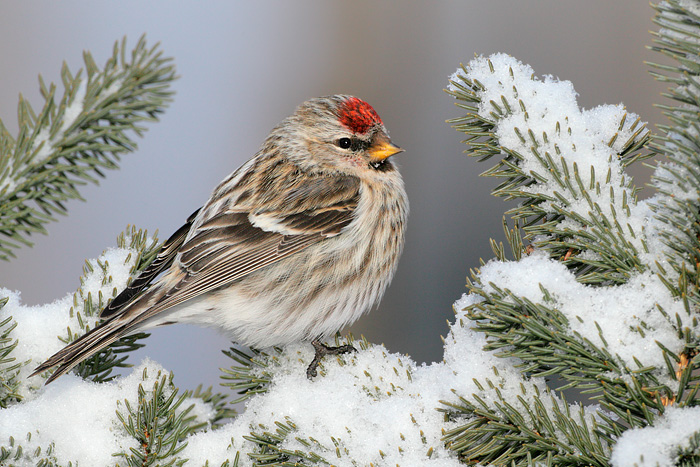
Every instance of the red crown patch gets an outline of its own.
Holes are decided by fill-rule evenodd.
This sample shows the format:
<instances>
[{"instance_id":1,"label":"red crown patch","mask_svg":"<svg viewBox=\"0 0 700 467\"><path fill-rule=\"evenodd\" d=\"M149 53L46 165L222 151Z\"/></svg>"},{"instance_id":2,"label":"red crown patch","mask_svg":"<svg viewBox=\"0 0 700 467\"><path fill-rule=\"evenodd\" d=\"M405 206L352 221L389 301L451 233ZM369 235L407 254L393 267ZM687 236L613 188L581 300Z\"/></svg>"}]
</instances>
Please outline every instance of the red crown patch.
<instances>
[{"instance_id":1,"label":"red crown patch","mask_svg":"<svg viewBox=\"0 0 700 467\"><path fill-rule=\"evenodd\" d=\"M357 97L351 97L344 102L340 109L339 117L341 124L355 133L366 133L369 129L376 124L382 124L382 120L372 106Z\"/></svg>"}]
</instances>

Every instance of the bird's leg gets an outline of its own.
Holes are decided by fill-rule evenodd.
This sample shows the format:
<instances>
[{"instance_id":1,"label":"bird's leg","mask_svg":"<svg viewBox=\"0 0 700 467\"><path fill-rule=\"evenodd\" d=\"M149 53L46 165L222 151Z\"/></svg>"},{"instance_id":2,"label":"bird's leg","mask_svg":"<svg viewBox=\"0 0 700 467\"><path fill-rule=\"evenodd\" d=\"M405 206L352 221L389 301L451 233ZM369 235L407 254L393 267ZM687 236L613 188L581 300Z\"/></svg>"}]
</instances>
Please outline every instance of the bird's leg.
<instances>
[{"instance_id":1,"label":"bird's leg","mask_svg":"<svg viewBox=\"0 0 700 467\"><path fill-rule=\"evenodd\" d=\"M352 345L348 344L335 347L330 347L323 343L318 339L316 339L311 342L315 350L315 354L314 358L308 367L306 373L308 378L311 379L317 375L317 366L325 355L338 355L347 353L357 351Z\"/></svg>"}]
</instances>

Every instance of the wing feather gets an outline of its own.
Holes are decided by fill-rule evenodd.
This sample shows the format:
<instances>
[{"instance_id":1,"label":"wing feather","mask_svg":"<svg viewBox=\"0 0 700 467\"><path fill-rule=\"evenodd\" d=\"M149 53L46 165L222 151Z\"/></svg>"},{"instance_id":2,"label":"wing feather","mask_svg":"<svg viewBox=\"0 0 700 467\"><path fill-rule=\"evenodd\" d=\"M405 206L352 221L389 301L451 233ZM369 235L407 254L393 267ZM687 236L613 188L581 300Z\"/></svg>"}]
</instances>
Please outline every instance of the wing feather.
<instances>
[{"instance_id":1,"label":"wing feather","mask_svg":"<svg viewBox=\"0 0 700 467\"><path fill-rule=\"evenodd\" d=\"M194 213L190 215L185 224L181 227L167 240L163 244L155 259L119 294L104 308L100 314L100 318L103 320L115 315L128 303L137 295L147 287L158 275L171 266L178 251L184 242L193 222L200 210L198 208Z\"/></svg>"},{"instance_id":2,"label":"wing feather","mask_svg":"<svg viewBox=\"0 0 700 467\"><path fill-rule=\"evenodd\" d=\"M203 294L228 285L255 271L275 263L312 245L339 234L343 228L352 222L360 194L359 180L349 177L336 177L309 184L301 189L293 186L292 193L279 193L278 199L285 201L269 207L274 209L253 212L241 206L236 206L203 220L188 236L187 240L182 244L172 266L181 269L182 278L168 289L163 297L145 313L144 319ZM256 216L264 216L270 220L265 229L258 226L250 219ZM291 198L293 202L285 204Z\"/></svg>"}]
</instances>

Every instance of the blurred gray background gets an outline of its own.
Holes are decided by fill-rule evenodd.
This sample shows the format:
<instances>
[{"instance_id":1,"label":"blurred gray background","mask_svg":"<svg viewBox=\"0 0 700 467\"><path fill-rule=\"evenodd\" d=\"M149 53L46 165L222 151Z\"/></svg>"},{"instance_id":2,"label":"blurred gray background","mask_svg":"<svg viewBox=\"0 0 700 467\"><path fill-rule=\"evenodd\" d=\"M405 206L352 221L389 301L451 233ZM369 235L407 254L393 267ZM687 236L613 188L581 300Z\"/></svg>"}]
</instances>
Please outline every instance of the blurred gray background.
<instances>
[{"instance_id":1,"label":"blurred gray background","mask_svg":"<svg viewBox=\"0 0 700 467\"><path fill-rule=\"evenodd\" d=\"M58 83L63 59L75 70L82 66L81 50L90 49L99 65L109 56L114 41L126 35L131 45L145 32L150 43L161 42L165 53L175 58L180 79L175 83L176 99L159 123L151 124L136 153L125 156L120 171L113 171L97 186L87 186L81 191L87 202L69 202L69 216L49 225L50 236L34 236L35 247L19 250L14 261L0 263L0 286L20 290L25 304L44 304L77 289L84 259L97 257L129 223L167 237L206 199L216 183L254 154L267 132L306 98L335 93L352 93L370 102L381 115L395 142L407 150L398 157L412 206L406 248L396 277L379 308L353 326L352 331L422 362L440 361L443 352L440 336L447 334L452 304L464 291L467 272L492 256L488 238L502 239L501 217L507 205L489 194L496 181L477 176L489 167L462 154L461 136L444 121L461 114L443 89L451 72L477 54L506 52L533 66L538 75L550 74L573 82L582 107L621 102L652 125L665 121L660 111L652 106L666 87L650 78L643 62L662 59L644 47L650 44L653 10L642 0L546 1L316 1L287 2L43 1L0 3L0 118L15 133L17 95L20 91L39 110L43 103L38 92L37 75ZM219 350L228 347L227 339L212 330L180 325L156 330L132 363L148 355L176 373L176 383L184 388L218 384L219 367L231 365ZM646 184L650 170L636 169L637 185Z\"/></svg>"}]
</instances>

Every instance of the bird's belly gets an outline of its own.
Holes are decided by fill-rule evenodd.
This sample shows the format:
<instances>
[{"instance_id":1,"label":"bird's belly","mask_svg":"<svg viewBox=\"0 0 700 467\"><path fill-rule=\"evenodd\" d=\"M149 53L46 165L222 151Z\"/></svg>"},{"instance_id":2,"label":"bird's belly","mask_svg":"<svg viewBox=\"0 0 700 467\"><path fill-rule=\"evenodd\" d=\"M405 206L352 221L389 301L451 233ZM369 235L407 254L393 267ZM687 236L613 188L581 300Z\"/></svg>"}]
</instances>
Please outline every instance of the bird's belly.
<instances>
[{"instance_id":1,"label":"bird's belly","mask_svg":"<svg viewBox=\"0 0 700 467\"><path fill-rule=\"evenodd\" d=\"M226 289L213 293L194 304L183 307L171 316L176 322L185 322L218 328L226 333L234 341L240 344L256 348L263 348L275 345L285 345L293 342L331 336L343 327L352 323L370 308L379 294L376 286L364 291L354 288L343 288L327 287L323 290L305 291L314 297L305 296L304 292L297 293L295 297L285 296L281 293L267 293L252 297L234 286Z\"/></svg>"},{"instance_id":2,"label":"bird's belly","mask_svg":"<svg viewBox=\"0 0 700 467\"><path fill-rule=\"evenodd\" d=\"M261 348L329 336L355 321L380 299L393 274L393 267L378 267L373 261L378 255L371 251L346 248L341 251L313 251L313 247L291 259L281 261L249 275L229 286L210 293L188 306L184 306L170 316L176 321L198 324L219 328L240 344L256 348Z\"/></svg>"}]
</instances>

